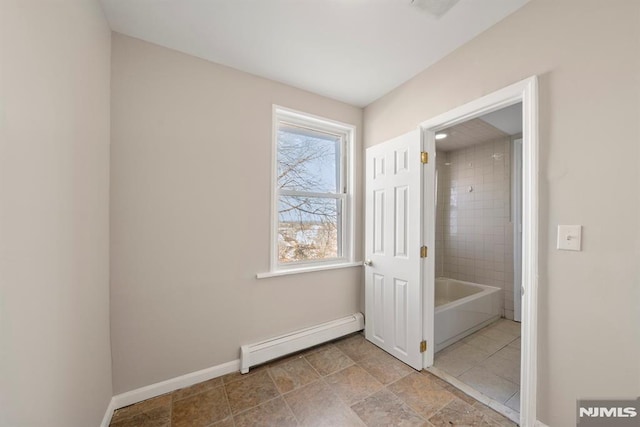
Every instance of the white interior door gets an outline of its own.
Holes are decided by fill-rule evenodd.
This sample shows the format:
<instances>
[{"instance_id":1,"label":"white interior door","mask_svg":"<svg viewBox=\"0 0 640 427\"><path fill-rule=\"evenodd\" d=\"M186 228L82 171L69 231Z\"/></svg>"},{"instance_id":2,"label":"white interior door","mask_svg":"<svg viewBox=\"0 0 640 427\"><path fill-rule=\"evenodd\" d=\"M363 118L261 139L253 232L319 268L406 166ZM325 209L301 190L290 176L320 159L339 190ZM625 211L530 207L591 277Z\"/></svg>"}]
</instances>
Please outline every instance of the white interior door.
<instances>
[{"instance_id":1,"label":"white interior door","mask_svg":"<svg viewBox=\"0 0 640 427\"><path fill-rule=\"evenodd\" d=\"M419 129L370 148L366 150L365 243L365 333L368 340L419 371L423 368L423 358L421 352L423 337L421 237L422 233L422 188L421 135Z\"/></svg>"}]
</instances>

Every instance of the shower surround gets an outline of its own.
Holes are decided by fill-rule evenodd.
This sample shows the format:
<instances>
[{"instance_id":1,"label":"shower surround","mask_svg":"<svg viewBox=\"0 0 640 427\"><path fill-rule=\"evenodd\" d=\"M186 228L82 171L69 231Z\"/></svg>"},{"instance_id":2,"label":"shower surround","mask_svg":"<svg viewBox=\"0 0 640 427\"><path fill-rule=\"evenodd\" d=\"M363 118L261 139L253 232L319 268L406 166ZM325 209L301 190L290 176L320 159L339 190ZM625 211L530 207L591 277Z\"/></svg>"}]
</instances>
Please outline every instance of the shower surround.
<instances>
[{"instance_id":1,"label":"shower surround","mask_svg":"<svg viewBox=\"0 0 640 427\"><path fill-rule=\"evenodd\" d=\"M436 277L444 277L498 287L504 290L504 317L514 319L513 268L513 225L511 220L511 141L508 137L453 151L437 151L437 175L436 260Z\"/></svg>"}]
</instances>

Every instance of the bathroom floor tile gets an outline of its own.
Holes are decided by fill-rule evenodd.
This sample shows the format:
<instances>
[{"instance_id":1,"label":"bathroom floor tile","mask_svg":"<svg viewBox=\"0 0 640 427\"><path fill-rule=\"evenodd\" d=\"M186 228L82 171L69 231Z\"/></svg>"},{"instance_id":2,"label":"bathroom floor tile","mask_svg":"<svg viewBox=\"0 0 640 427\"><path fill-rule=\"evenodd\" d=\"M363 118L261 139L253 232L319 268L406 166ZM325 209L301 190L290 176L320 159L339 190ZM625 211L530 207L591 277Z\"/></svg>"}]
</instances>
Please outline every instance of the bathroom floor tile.
<instances>
[{"instance_id":1,"label":"bathroom floor tile","mask_svg":"<svg viewBox=\"0 0 640 427\"><path fill-rule=\"evenodd\" d=\"M181 399L195 395L207 390L223 385L223 380L219 377L211 380L206 381L196 384L195 385L177 390L172 393L172 397L174 402Z\"/></svg>"},{"instance_id":2,"label":"bathroom floor tile","mask_svg":"<svg viewBox=\"0 0 640 427\"><path fill-rule=\"evenodd\" d=\"M480 363L479 366L485 368L492 373L508 380L516 384L520 384L520 352L514 348L505 347Z\"/></svg>"},{"instance_id":3,"label":"bathroom floor tile","mask_svg":"<svg viewBox=\"0 0 640 427\"><path fill-rule=\"evenodd\" d=\"M491 326L489 326L480 330L479 334L483 335L499 343L501 348L502 347L506 346L516 339L517 337L509 333Z\"/></svg>"},{"instance_id":4,"label":"bathroom floor tile","mask_svg":"<svg viewBox=\"0 0 640 427\"><path fill-rule=\"evenodd\" d=\"M517 427L517 424L492 409L481 403L476 401L472 406L476 409L481 412L485 415L485 420L487 420L490 425L494 425L502 427Z\"/></svg>"},{"instance_id":5,"label":"bathroom floor tile","mask_svg":"<svg viewBox=\"0 0 640 427\"><path fill-rule=\"evenodd\" d=\"M457 377L475 366L481 361L489 357L489 353L465 343L462 343L458 346L457 346L451 350L447 349L440 353L436 354L434 365L452 375Z\"/></svg>"},{"instance_id":6,"label":"bathroom floor tile","mask_svg":"<svg viewBox=\"0 0 640 427\"><path fill-rule=\"evenodd\" d=\"M352 410L364 421L366 425L371 427L396 426L428 426L428 423L401 400L388 390L384 389L367 398L367 399L352 406Z\"/></svg>"},{"instance_id":7,"label":"bathroom floor tile","mask_svg":"<svg viewBox=\"0 0 640 427\"><path fill-rule=\"evenodd\" d=\"M445 425L450 426L449 422L478 422L480 426L514 426L511 422L430 372L414 370L367 341L362 334L356 334L251 369L248 374L234 373L200 383L115 411L110 427L177 427L302 426L422 426ZM514 330L512 326L502 326L477 340L469 339L451 346L436 355L436 366L462 371L461 376L473 378L490 375L489 387L497 388L495 381L508 381L505 365L514 371L519 358L519 339L510 335ZM491 334L510 336L510 344L492 352ZM517 385L505 399L508 406L514 409L518 407ZM503 368L496 376L490 369ZM481 369L483 374L478 374L473 368Z\"/></svg>"},{"instance_id":8,"label":"bathroom floor tile","mask_svg":"<svg viewBox=\"0 0 640 427\"><path fill-rule=\"evenodd\" d=\"M419 373L412 373L387 387L391 391L421 416L427 419L450 402L455 399L454 395L442 387L433 380L427 376Z\"/></svg>"},{"instance_id":9,"label":"bathroom floor tile","mask_svg":"<svg viewBox=\"0 0 640 427\"><path fill-rule=\"evenodd\" d=\"M170 409L172 400L171 394L165 394L155 398L149 399L134 405L132 405L116 410L112 416L111 423L115 423L133 417L160 407Z\"/></svg>"},{"instance_id":10,"label":"bathroom floor tile","mask_svg":"<svg viewBox=\"0 0 640 427\"><path fill-rule=\"evenodd\" d=\"M246 378L231 382L225 386L231 410L234 415L238 413L279 396L279 393L274 383L268 374L266 370L260 372Z\"/></svg>"},{"instance_id":11,"label":"bathroom floor tile","mask_svg":"<svg viewBox=\"0 0 640 427\"><path fill-rule=\"evenodd\" d=\"M508 347L514 348L521 349L521 339L520 337L516 339L509 344Z\"/></svg>"},{"instance_id":12,"label":"bathroom floor tile","mask_svg":"<svg viewBox=\"0 0 640 427\"><path fill-rule=\"evenodd\" d=\"M495 323L491 326L495 329L513 336L514 337L521 337L521 323L506 319L501 319Z\"/></svg>"},{"instance_id":13,"label":"bathroom floor tile","mask_svg":"<svg viewBox=\"0 0 640 427\"><path fill-rule=\"evenodd\" d=\"M381 353L360 361L359 365L363 367L366 371L383 384L387 385L398 380L398 379L417 371L387 353Z\"/></svg>"},{"instance_id":14,"label":"bathroom floor tile","mask_svg":"<svg viewBox=\"0 0 640 427\"><path fill-rule=\"evenodd\" d=\"M483 413L472 406L465 403L457 399L455 399L449 403L443 408L435 414L429 418L429 422L436 427L444 426L448 427L455 426L485 426L490 425L487 420L487 418Z\"/></svg>"},{"instance_id":15,"label":"bathroom floor tile","mask_svg":"<svg viewBox=\"0 0 640 427\"><path fill-rule=\"evenodd\" d=\"M505 403L514 393L518 391L519 387L518 385L487 370L487 369L480 367L475 367L461 375L459 379L485 395L501 403Z\"/></svg>"},{"instance_id":16,"label":"bathroom floor tile","mask_svg":"<svg viewBox=\"0 0 640 427\"><path fill-rule=\"evenodd\" d=\"M335 343L335 346L350 358L356 362L363 359L370 357L376 354L385 353L376 346L365 339L361 334L357 334Z\"/></svg>"},{"instance_id":17,"label":"bathroom floor tile","mask_svg":"<svg viewBox=\"0 0 640 427\"><path fill-rule=\"evenodd\" d=\"M319 376L305 358L300 357L298 358L292 359L269 368L269 372L276 386L281 393L285 393L311 382L319 378Z\"/></svg>"},{"instance_id":18,"label":"bathroom floor tile","mask_svg":"<svg viewBox=\"0 0 640 427\"><path fill-rule=\"evenodd\" d=\"M513 396L506 401L505 405L514 410L518 412L520 412L520 393L516 392Z\"/></svg>"},{"instance_id":19,"label":"bathroom floor tile","mask_svg":"<svg viewBox=\"0 0 640 427\"><path fill-rule=\"evenodd\" d=\"M246 411L236 415L235 418L235 427L265 426L292 427L298 424L292 412L284 401L282 397L278 397Z\"/></svg>"},{"instance_id":20,"label":"bathroom floor tile","mask_svg":"<svg viewBox=\"0 0 640 427\"><path fill-rule=\"evenodd\" d=\"M174 402L171 413L171 425L177 427L204 427L227 418L230 414L229 406L225 397L224 387L220 386L215 388L210 389Z\"/></svg>"},{"instance_id":21,"label":"bathroom floor tile","mask_svg":"<svg viewBox=\"0 0 640 427\"><path fill-rule=\"evenodd\" d=\"M170 407L164 406L159 406L144 412L138 413L130 417L119 420L110 424L111 427L167 427L171 426L171 412Z\"/></svg>"},{"instance_id":22,"label":"bathroom floor tile","mask_svg":"<svg viewBox=\"0 0 640 427\"><path fill-rule=\"evenodd\" d=\"M323 349L304 356L311 365L320 375L325 376L343 369L354 364L353 360L352 360L336 347L334 346L329 346L325 349Z\"/></svg>"},{"instance_id":23,"label":"bathroom floor tile","mask_svg":"<svg viewBox=\"0 0 640 427\"><path fill-rule=\"evenodd\" d=\"M288 393L284 397L299 423L304 426L365 426L361 419L333 393L328 385L322 380L318 380L301 388Z\"/></svg>"},{"instance_id":24,"label":"bathroom floor tile","mask_svg":"<svg viewBox=\"0 0 640 427\"><path fill-rule=\"evenodd\" d=\"M503 342L495 340L485 335L477 334L473 334L468 337L464 338L462 341L467 344L486 352L492 354L499 350L505 346Z\"/></svg>"},{"instance_id":25,"label":"bathroom floor tile","mask_svg":"<svg viewBox=\"0 0 640 427\"><path fill-rule=\"evenodd\" d=\"M349 406L367 397L382 388L382 384L361 367L357 365L353 365L326 377L325 380L332 390L337 395Z\"/></svg>"}]
</instances>

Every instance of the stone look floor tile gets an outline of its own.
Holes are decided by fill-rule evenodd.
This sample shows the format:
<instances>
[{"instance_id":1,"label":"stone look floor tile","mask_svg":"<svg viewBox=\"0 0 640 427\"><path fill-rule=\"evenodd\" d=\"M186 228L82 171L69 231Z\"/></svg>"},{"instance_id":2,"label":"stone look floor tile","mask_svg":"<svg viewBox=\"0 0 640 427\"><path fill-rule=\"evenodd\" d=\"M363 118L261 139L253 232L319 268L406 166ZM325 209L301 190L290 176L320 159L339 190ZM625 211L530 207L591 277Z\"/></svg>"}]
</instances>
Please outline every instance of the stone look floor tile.
<instances>
[{"instance_id":1,"label":"stone look floor tile","mask_svg":"<svg viewBox=\"0 0 640 427\"><path fill-rule=\"evenodd\" d=\"M229 407L225 395L224 387L213 388L180 400L173 402L171 421L173 427L204 427L227 418L230 414Z\"/></svg>"},{"instance_id":2,"label":"stone look floor tile","mask_svg":"<svg viewBox=\"0 0 640 427\"><path fill-rule=\"evenodd\" d=\"M299 423L304 426L365 426L358 416L337 397L323 380L319 380L287 394L284 397Z\"/></svg>"},{"instance_id":3,"label":"stone look floor tile","mask_svg":"<svg viewBox=\"0 0 640 427\"><path fill-rule=\"evenodd\" d=\"M362 334L356 334L252 369L248 374L235 373L201 383L115 411L110 427L230 427L256 425L271 426L352 426L405 425L444 426L459 425L513 427L514 423L429 372L417 372L367 341ZM506 380L514 387L504 403L515 410L519 409L518 386L508 378L519 379L520 342L519 324L504 320L480 330L476 334L439 352L435 364L442 369L464 370L457 376L481 383L480 377L489 376L488 387L498 388L495 383ZM482 392L481 385L466 383Z\"/></svg>"},{"instance_id":4,"label":"stone look floor tile","mask_svg":"<svg viewBox=\"0 0 640 427\"><path fill-rule=\"evenodd\" d=\"M427 376L433 381L456 397L468 404L472 405L477 402L474 398L468 395L454 386L439 378L427 371L421 371L422 374Z\"/></svg>"},{"instance_id":5,"label":"stone look floor tile","mask_svg":"<svg viewBox=\"0 0 640 427\"><path fill-rule=\"evenodd\" d=\"M230 416L222 420L212 424L207 427L235 427L233 417Z\"/></svg>"},{"instance_id":6,"label":"stone look floor tile","mask_svg":"<svg viewBox=\"0 0 640 427\"><path fill-rule=\"evenodd\" d=\"M114 411L111 421L113 423L132 417L159 407L171 408L172 397L170 393L164 395L160 396L132 405Z\"/></svg>"},{"instance_id":7,"label":"stone look floor tile","mask_svg":"<svg viewBox=\"0 0 640 427\"><path fill-rule=\"evenodd\" d=\"M428 426L427 422L417 414L407 405L401 400L388 390L384 389L362 401L352 406L352 410L370 427L395 426Z\"/></svg>"},{"instance_id":8,"label":"stone look floor tile","mask_svg":"<svg viewBox=\"0 0 640 427\"><path fill-rule=\"evenodd\" d=\"M296 426L297 422L292 412L284 401L282 397L274 399L239 414L235 415L235 427L263 426L276 426L281 427Z\"/></svg>"},{"instance_id":9,"label":"stone look floor tile","mask_svg":"<svg viewBox=\"0 0 640 427\"><path fill-rule=\"evenodd\" d=\"M481 367L475 367L460 376L460 380L489 397L501 403L505 403L519 388L518 385L487 370Z\"/></svg>"},{"instance_id":10,"label":"stone look floor tile","mask_svg":"<svg viewBox=\"0 0 640 427\"><path fill-rule=\"evenodd\" d=\"M350 358L356 362L363 359L370 357L376 354L385 353L376 346L365 339L363 335L358 334L337 342L336 341L335 346Z\"/></svg>"},{"instance_id":11,"label":"stone look floor tile","mask_svg":"<svg viewBox=\"0 0 640 427\"><path fill-rule=\"evenodd\" d=\"M183 398L189 397L207 390L223 385L222 378L218 377L207 381L196 384L195 385L177 390L172 393L173 401L179 400Z\"/></svg>"},{"instance_id":12,"label":"stone look floor tile","mask_svg":"<svg viewBox=\"0 0 640 427\"><path fill-rule=\"evenodd\" d=\"M268 374L266 369L255 374L230 383L225 385L230 407L233 414L236 414L279 396L279 393L274 383Z\"/></svg>"},{"instance_id":13,"label":"stone look floor tile","mask_svg":"<svg viewBox=\"0 0 640 427\"><path fill-rule=\"evenodd\" d=\"M320 375L325 376L343 369L354 364L353 360L352 360L336 347L334 346L329 346L325 349L319 350L305 356L307 360Z\"/></svg>"},{"instance_id":14,"label":"stone look floor tile","mask_svg":"<svg viewBox=\"0 0 640 427\"><path fill-rule=\"evenodd\" d=\"M413 373L388 386L387 388L407 404L423 418L427 419L443 407L455 399L455 396L427 376L419 373Z\"/></svg>"},{"instance_id":15,"label":"stone look floor tile","mask_svg":"<svg viewBox=\"0 0 640 427\"><path fill-rule=\"evenodd\" d=\"M455 399L431 417L429 418L429 422L436 427L443 426L451 427L452 426L489 426L492 424L487 421L484 414L475 408L457 399Z\"/></svg>"},{"instance_id":16,"label":"stone look floor tile","mask_svg":"<svg viewBox=\"0 0 640 427\"><path fill-rule=\"evenodd\" d=\"M378 354L360 361L359 365L375 378L383 384L386 385L396 381L399 379L416 371L412 368L387 353Z\"/></svg>"},{"instance_id":17,"label":"stone look floor tile","mask_svg":"<svg viewBox=\"0 0 640 427\"><path fill-rule=\"evenodd\" d=\"M330 386L334 393L340 397L349 406L367 397L384 386L359 366L354 365L330 375L325 378L326 383Z\"/></svg>"},{"instance_id":18,"label":"stone look floor tile","mask_svg":"<svg viewBox=\"0 0 640 427\"><path fill-rule=\"evenodd\" d=\"M225 385L240 380L245 379L249 377L257 374L267 370L270 365L263 365L259 366L250 368L249 372L245 374L239 372L235 372L225 375L221 377Z\"/></svg>"},{"instance_id":19,"label":"stone look floor tile","mask_svg":"<svg viewBox=\"0 0 640 427\"><path fill-rule=\"evenodd\" d=\"M500 427L517 427L517 425L509 419L500 414L492 409L481 403L476 401L472 406L476 409L481 412L485 415L485 420L490 421L490 424L494 424Z\"/></svg>"},{"instance_id":20,"label":"stone look floor tile","mask_svg":"<svg viewBox=\"0 0 640 427\"><path fill-rule=\"evenodd\" d=\"M307 361L304 357L294 358L284 363L281 363L269 368L269 372L276 386L281 393L285 393L300 387L313 381L320 377Z\"/></svg>"},{"instance_id":21,"label":"stone look floor tile","mask_svg":"<svg viewBox=\"0 0 640 427\"><path fill-rule=\"evenodd\" d=\"M110 424L111 427L171 427L171 410L169 406L159 406L132 416Z\"/></svg>"}]
</instances>

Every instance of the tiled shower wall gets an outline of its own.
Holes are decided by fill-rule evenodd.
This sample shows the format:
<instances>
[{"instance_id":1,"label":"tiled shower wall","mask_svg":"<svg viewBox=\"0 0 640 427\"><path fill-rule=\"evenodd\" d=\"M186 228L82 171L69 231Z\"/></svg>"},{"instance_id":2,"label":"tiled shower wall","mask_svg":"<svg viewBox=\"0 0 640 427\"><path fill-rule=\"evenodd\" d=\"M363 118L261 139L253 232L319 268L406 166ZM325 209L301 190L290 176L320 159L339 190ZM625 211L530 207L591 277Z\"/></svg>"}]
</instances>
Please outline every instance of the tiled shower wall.
<instances>
[{"instance_id":1,"label":"tiled shower wall","mask_svg":"<svg viewBox=\"0 0 640 427\"><path fill-rule=\"evenodd\" d=\"M513 320L513 228L511 220L511 143L509 137L470 147L447 152L437 150L437 181L436 254L436 275L499 287L504 290L504 316Z\"/></svg>"}]
</instances>

